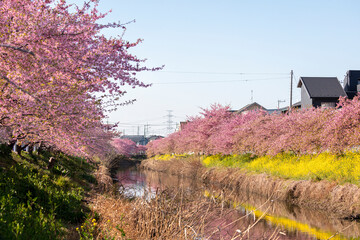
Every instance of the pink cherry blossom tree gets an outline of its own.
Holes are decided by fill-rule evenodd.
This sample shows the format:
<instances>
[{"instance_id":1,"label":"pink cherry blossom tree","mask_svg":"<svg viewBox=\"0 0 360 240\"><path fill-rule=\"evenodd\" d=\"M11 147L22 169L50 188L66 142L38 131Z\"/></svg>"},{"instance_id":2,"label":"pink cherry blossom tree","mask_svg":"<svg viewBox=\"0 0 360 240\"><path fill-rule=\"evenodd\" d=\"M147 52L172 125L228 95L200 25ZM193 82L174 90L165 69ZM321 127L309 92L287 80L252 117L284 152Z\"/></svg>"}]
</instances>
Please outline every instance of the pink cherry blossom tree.
<instances>
[{"instance_id":1,"label":"pink cherry blossom tree","mask_svg":"<svg viewBox=\"0 0 360 240\"><path fill-rule=\"evenodd\" d=\"M115 148L118 154L121 155L128 157L130 157L136 155L142 154L146 151L146 147L141 145L137 146L135 142L129 139L124 139L116 138L112 140L112 144Z\"/></svg>"},{"instance_id":2,"label":"pink cherry blossom tree","mask_svg":"<svg viewBox=\"0 0 360 240\"><path fill-rule=\"evenodd\" d=\"M341 98L337 108L311 108L297 111L293 111L289 114L267 114L261 111L256 111L241 115L228 112L229 108L218 105L214 105L202 112L200 116L191 118L184 128L179 132L172 134L166 138L152 142L148 147L148 152L152 155L156 154L183 153L228 154L235 154L252 153L258 155L274 155L285 152L299 154L312 154L326 151L334 153L341 153L348 150L354 149L358 149L360 145L360 97L355 97L352 101L345 98Z\"/></svg>"},{"instance_id":3,"label":"pink cherry blossom tree","mask_svg":"<svg viewBox=\"0 0 360 240\"><path fill-rule=\"evenodd\" d=\"M128 49L137 46L142 40L131 43L121 37L113 38L107 38L100 32L104 29L111 28L118 28L121 32L125 30L125 25L120 23L101 24L97 22L107 14L98 13L96 0L91 0L80 7L68 5L65 0L1 0L0 5L0 86L1 90L0 101L0 130L11 129L10 141L46 142L69 153L86 155L86 147L94 143L94 138L90 136L89 129L104 129L101 122L107 112L114 109L119 105L133 101L117 101L125 92L122 86L127 85L134 87L146 87L150 86L136 79L136 73L142 71L150 71L160 69L156 68L150 69L142 65L144 61L129 53Z\"/></svg>"}]
</instances>

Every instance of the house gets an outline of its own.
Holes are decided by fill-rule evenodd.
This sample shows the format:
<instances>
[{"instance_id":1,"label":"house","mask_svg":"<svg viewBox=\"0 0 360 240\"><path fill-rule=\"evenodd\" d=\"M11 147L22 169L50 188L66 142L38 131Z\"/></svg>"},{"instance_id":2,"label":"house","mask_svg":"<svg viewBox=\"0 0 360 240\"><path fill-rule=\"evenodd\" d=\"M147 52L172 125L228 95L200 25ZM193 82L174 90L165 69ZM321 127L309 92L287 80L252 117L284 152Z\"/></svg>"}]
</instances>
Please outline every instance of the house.
<instances>
[{"instance_id":1,"label":"house","mask_svg":"<svg viewBox=\"0 0 360 240\"><path fill-rule=\"evenodd\" d=\"M360 93L360 70L350 70L348 71L347 72L344 81L344 89L349 99L353 99L354 96L358 94L359 91Z\"/></svg>"},{"instance_id":2,"label":"house","mask_svg":"<svg viewBox=\"0 0 360 240\"><path fill-rule=\"evenodd\" d=\"M237 111L236 112L236 113L241 114L245 114L251 111L258 110L265 110L266 112L266 108L265 108L259 104L255 102L252 103L247 105L243 107Z\"/></svg>"},{"instance_id":3,"label":"house","mask_svg":"<svg viewBox=\"0 0 360 240\"><path fill-rule=\"evenodd\" d=\"M278 109L279 108L273 109L267 109L259 104L255 102L250 104L249 104L236 111L235 110L231 110L231 112L239 114L245 114L249 112L250 111L258 110L262 110L268 113L268 114L272 114L287 113L289 109L289 107L285 107ZM300 107L300 102L296 102L298 103L293 104L292 108L295 109L301 108Z\"/></svg>"},{"instance_id":4,"label":"house","mask_svg":"<svg viewBox=\"0 0 360 240\"><path fill-rule=\"evenodd\" d=\"M347 96L345 92L340 83L336 77L300 77L297 87L301 89L301 109L313 107L335 107L338 100L340 96Z\"/></svg>"},{"instance_id":5,"label":"house","mask_svg":"<svg viewBox=\"0 0 360 240\"><path fill-rule=\"evenodd\" d=\"M294 110L301 109L301 101L297 101L299 102L295 102L294 105L293 103L291 109ZM289 107L284 107L279 109L281 113L288 113L289 111Z\"/></svg>"},{"instance_id":6,"label":"house","mask_svg":"<svg viewBox=\"0 0 360 240\"><path fill-rule=\"evenodd\" d=\"M283 107L278 109L267 109L266 111L270 114L280 114L278 113L287 114L289 111L289 106L285 106L287 107ZM300 101L295 103L293 103L291 108L292 110L296 110L301 108L301 103Z\"/></svg>"},{"instance_id":7,"label":"house","mask_svg":"<svg viewBox=\"0 0 360 240\"><path fill-rule=\"evenodd\" d=\"M131 140L137 144L135 145L145 145L151 141L161 138L165 138L162 136L156 135L152 135L148 137L146 137L142 135L124 135L119 138L121 139L127 139Z\"/></svg>"},{"instance_id":8,"label":"house","mask_svg":"<svg viewBox=\"0 0 360 240\"><path fill-rule=\"evenodd\" d=\"M148 142L150 142L154 140L160 139L161 138L165 138L163 136L157 135L152 135L148 137L147 136Z\"/></svg>"},{"instance_id":9,"label":"house","mask_svg":"<svg viewBox=\"0 0 360 240\"><path fill-rule=\"evenodd\" d=\"M131 140L137 144L135 145L145 145L150 141L142 135L124 135L119 138L121 139L127 139Z\"/></svg>"},{"instance_id":10,"label":"house","mask_svg":"<svg viewBox=\"0 0 360 240\"><path fill-rule=\"evenodd\" d=\"M289 107L287 105L287 107L272 109L267 109L259 104L255 102L245 106L239 110L235 111L231 111L240 114L245 114L250 111L259 110L263 110L267 112L269 114L273 114L286 113L289 111ZM296 103L292 105L292 109L299 109L301 106L301 102L296 102Z\"/></svg>"}]
</instances>

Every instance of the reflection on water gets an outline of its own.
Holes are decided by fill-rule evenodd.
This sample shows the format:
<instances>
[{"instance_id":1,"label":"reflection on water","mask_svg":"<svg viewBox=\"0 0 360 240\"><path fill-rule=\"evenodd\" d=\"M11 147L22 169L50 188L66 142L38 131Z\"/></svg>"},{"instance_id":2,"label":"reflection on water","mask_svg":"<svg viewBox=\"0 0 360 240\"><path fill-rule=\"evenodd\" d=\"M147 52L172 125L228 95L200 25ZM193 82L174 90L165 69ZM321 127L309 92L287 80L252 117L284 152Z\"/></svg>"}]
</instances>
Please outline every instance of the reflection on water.
<instances>
[{"instance_id":1,"label":"reflection on water","mask_svg":"<svg viewBox=\"0 0 360 240\"><path fill-rule=\"evenodd\" d=\"M204 185L200 181L192 179L150 171L138 171L135 169L128 169L116 173L120 184L120 191L129 198L146 196L148 198L154 197L157 191L161 191L167 189L180 189L191 195L200 194L212 201L216 201L220 207L209 210L206 219L205 239L360 239L360 226L359 222L335 218L328 214L322 212L301 208L271 199L265 199L260 196L253 194L241 192L236 192L216 186Z\"/></svg>"},{"instance_id":2,"label":"reflection on water","mask_svg":"<svg viewBox=\"0 0 360 240\"><path fill-rule=\"evenodd\" d=\"M125 170L117 172L117 178L119 182L119 190L125 197L129 198L133 198L142 197L146 194L150 194L150 196L156 193L156 186L151 186L148 182L146 178L146 174L133 168L130 168Z\"/></svg>"}]
</instances>

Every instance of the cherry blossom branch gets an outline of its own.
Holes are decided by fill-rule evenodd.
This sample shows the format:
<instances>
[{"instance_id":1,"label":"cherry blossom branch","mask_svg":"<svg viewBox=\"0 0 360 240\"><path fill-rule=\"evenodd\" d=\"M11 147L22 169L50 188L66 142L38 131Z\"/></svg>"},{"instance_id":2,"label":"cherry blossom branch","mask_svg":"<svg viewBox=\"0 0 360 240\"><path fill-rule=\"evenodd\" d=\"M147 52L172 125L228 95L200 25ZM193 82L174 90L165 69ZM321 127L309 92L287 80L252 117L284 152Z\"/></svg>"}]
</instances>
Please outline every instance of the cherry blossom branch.
<instances>
[{"instance_id":1,"label":"cherry blossom branch","mask_svg":"<svg viewBox=\"0 0 360 240\"><path fill-rule=\"evenodd\" d=\"M17 47L6 44L0 44L0 47L10 48L16 50L26 53L30 54L31 55L35 56L35 55L32 51L24 49L21 47Z\"/></svg>"},{"instance_id":2,"label":"cherry blossom branch","mask_svg":"<svg viewBox=\"0 0 360 240\"><path fill-rule=\"evenodd\" d=\"M4 80L12 85L17 89L25 93L30 96L35 100L39 102L40 102L42 101L38 98L34 96L31 93L19 86L15 83L5 76L1 75L0 78L4 79Z\"/></svg>"}]
</instances>

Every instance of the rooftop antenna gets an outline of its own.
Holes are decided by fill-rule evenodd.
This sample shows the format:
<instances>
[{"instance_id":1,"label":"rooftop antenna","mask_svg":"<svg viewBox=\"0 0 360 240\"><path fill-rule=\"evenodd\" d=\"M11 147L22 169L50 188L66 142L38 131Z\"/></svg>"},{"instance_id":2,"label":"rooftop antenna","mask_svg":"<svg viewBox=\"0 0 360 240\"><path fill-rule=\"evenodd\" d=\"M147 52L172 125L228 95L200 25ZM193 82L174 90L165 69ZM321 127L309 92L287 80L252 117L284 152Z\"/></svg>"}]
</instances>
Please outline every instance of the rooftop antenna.
<instances>
[{"instance_id":1,"label":"rooftop antenna","mask_svg":"<svg viewBox=\"0 0 360 240\"><path fill-rule=\"evenodd\" d=\"M278 100L278 111L280 107L280 103L285 102L287 101L284 100Z\"/></svg>"},{"instance_id":2,"label":"rooftop antenna","mask_svg":"<svg viewBox=\"0 0 360 240\"><path fill-rule=\"evenodd\" d=\"M344 78L343 80L340 80L340 82L344 87L345 77L346 79L346 74L345 73Z\"/></svg>"}]
</instances>

